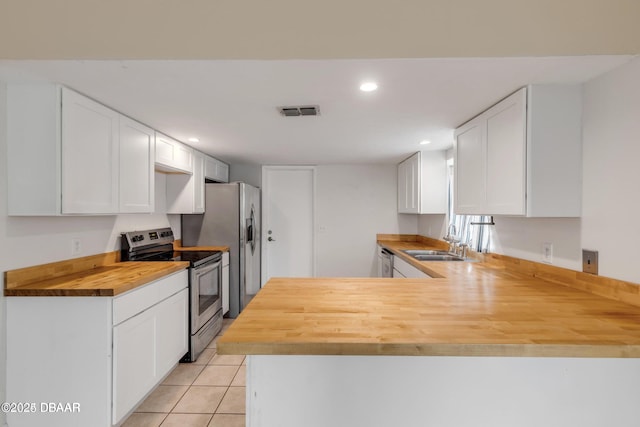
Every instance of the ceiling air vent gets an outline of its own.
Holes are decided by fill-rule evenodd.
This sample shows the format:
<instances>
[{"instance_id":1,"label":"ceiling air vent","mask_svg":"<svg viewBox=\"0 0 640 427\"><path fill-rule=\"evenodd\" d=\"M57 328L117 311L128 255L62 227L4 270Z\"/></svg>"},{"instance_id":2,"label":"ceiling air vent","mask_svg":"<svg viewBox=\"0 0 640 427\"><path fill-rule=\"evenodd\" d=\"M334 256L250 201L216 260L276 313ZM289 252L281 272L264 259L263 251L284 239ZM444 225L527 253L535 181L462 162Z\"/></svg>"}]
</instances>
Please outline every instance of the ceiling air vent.
<instances>
[{"instance_id":1,"label":"ceiling air vent","mask_svg":"<svg viewBox=\"0 0 640 427\"><path fill-rule=\"evenodd\" d=\"M279 112L284 116L288 117L303 116L316 116L320 114L319 106L315 105L311 105L309 106L292 106L278 107Z\"/></svg>"}]
</instances>

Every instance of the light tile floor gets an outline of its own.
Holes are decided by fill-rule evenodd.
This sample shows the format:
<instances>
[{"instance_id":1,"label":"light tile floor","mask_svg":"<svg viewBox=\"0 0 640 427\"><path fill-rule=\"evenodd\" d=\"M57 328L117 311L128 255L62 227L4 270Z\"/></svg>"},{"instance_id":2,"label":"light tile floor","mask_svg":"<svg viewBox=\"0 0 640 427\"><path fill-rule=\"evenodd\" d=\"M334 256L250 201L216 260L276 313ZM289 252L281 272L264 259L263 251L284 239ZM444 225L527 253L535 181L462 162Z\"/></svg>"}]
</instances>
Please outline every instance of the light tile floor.
<instances>
[{"instance_id":1,"label":"light tile floor","mask_svg":"<svg viewBox=\"0 0 640 427\"><path fill-rule=\"evenodd\" d=\"M243 356L216 355L217 336L201 354L196 362L188 364L179 364L125 422L121 427L245 427L245 381L246 367ZM228 328L233 319L224 319L221 334Z\"/></svg>"}]
</instances>

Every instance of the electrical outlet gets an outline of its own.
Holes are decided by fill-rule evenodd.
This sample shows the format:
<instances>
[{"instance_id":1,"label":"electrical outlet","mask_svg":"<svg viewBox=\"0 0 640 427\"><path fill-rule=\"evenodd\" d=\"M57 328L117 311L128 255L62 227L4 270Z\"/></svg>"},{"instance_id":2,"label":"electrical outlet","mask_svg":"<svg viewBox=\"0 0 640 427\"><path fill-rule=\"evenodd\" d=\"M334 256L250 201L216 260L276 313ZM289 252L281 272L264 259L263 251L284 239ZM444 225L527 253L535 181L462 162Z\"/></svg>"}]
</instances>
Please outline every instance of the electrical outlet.
<instances>
[{"instance_id":1,"label":"electrical outlet","mask_svg":"<svg viewBox=\"0 0 640 427\"><path fill-rule=\"evenodd\" d=\"M72 256L79 255L81 254L82 250L81 243L80 239L76 238L73 238L71 242L71 252Z\"/></svg>"},{"instance_id":2,"label":"electrical outlet","mask_svg":"<svg viewBox=\"0 0 640 427\"><path fill-rule=\"evenodd\" d=\"M598 275L598 251L586 250L582 249L583 265L583 272Z\"/></svg>"},{"instance_id":3,"label":"electrical outlet","mask_svg":"<svg viewBox=\"0 0 640 427\"><path fill-rule=\"evenodd\" d=\"M549 242L545 242L543 243L542 252L542 262L550 264L552 264L553 260L553 244Z\"/></svg>"}]
</instances>

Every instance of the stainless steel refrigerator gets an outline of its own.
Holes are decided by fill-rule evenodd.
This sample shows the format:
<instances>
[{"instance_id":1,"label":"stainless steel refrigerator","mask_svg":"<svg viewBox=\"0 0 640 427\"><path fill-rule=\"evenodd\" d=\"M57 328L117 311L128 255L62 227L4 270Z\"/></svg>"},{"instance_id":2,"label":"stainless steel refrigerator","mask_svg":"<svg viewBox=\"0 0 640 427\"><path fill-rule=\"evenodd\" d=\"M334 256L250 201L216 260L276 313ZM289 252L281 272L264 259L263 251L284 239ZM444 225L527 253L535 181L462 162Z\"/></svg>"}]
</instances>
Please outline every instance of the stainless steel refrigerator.
<instances>
[{"instance_id":1,"label":"stainless steel refrigerator","mask_svg":"<svg viewBox=\"0 0 640 427\"><path fill-rule=\"evenodd\" d=\"M207 183L205 187L205 214L183 214L181 221L183 246L230 246L230 255L229 316L235 318L258 292L261 284L261 246L260 242L261 230L261 198L259 189L244 183L219 184Z\"/></svg>"}]
</instances>

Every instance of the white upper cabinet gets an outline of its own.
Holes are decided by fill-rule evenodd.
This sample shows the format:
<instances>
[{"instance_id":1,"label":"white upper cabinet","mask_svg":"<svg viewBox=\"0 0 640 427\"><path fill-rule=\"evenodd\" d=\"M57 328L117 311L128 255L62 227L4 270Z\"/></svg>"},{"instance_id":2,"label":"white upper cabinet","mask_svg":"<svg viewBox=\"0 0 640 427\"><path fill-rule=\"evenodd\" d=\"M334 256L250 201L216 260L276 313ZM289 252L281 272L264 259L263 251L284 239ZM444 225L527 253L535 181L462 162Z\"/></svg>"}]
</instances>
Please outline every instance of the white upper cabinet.
<instances>
[{"instance_id":1,"label":"white upper cabinet","mask_svg":"<svg viewBox=\"0 0 640 427\"><path fill-rule=\"evenodd\" d=\"M188 146L178 141L156 131L155 145L156 143L155 162L155 166L157 170L171 173L176 172L189 174L193 172L193 150Z\"/></svg>"},{"instance_id":2,"label":"white upper cabinet","mask_svg":"<svg viewBox=\"0 0 640 427\"><path fill-rule=\"evenodd\" d=\"M522 89L490 109L486 113L486 170L486 204L488 210L494 214L519 215L525 215L526 155L526 89Z\"/></svg>"},{"instance_id":3,"label":"white upper cabinet","mask_svg":"<svg viewBox=\"0 0 640 427\"><path fill-rule=\"evenodd\" d=\"M120 124L123 116L111 109L77 93L57 85L42 84L38 85L11 85L7 86L8 170L8 215L117 214L120 208ZM138 182L131 180L129 186L138 186ZM149 186L149 182L142 182L141 186Z\"/></svg>"},{"instance_id":4,"label":"white upper cabinet","mask_svg":"<svg viewBox=\"0 0 640 427\"><path fill-rule=\"evenodd\" d=\"M455 160L455 192L454 211L459 214L512 215L538 217L567 217L580 216L581 210L581 89L579 85L533 85L519 90L460 127L455 132L454 154Z\"/></svg>"},{"instance_id":5,"label":"white upper cabinet","mask_svg":"<svg viewBox=\"0 0 640 427\"><path fill-rule=\"evenodd\" d=\"M119 116L117 112L72 91L62 87L62 214L113 214L118 212L118 190L119 134L118 130Z\"/></svg>"},{"instance_id":6,"label":"white upper cabinet","mask_svg":"<svg viewBox=\"0 0 640 427\"><path fill-rule=\"evenodd\" d=\"M205 210L205 192L204 161L205 159L203 154L198 152L194 152L193 195L194 193L193 209L193 213L203 213Z\"/></svg>"},{"instance_id":7,"label":"white upper cabinet","mask_svg":"<svg viewBox=\"0 0 640 427\"><path fill-rule=\"evenodd\" d=\"M209 156L205 156L205 178L218 182L225 183L229 183L229 166L225 163L222 162L214 158Z\"/></svg>"},{"instance_id":8,"label":"white upper cabinet","mask_svg":"<svg viewBox=\"0 0 640 427\"><path fill-rule=\"evenodd\" d=\"M205 208L205 203L204 186L205 182L204 177L204 154L193 150L193 172L191 175L181 174L167 174L167 213L176 214L186 214L203 213Z\"/></svg>"},{"instance_id":9,"label":"white upper cabinet","mask_svg":"<svg viewBox=\"0 0 640 427\"><path fill-rule=\"evenodd\" d=\"M154 186L153 166L154 134L152 130L91 99L58 85L11 85L7 86L8 112L8 215L83 215L116 214L122 212L153 212Z\"/></svg>"},{"instance_id":10,"label":"white upper cabinet","mask_svg":"<svg viewBox=\"0 0 640 427\"><path fill-rule=\"evenodd\" d=\"M455 213L480 214L484 208L485 193L484 174L485 164L483 160L486 149L483 136L485 127L481 124L482 117L477 117L456 130L456 144L455 167L456 174L454 179L455 191Z\"/></svg>"},{"instance_id":11,"label":"white upper cabinet","mask_svg":"<svg viewBox=\"0 0 640 427\"><path fill-rule=\"evenodd\" d=\"M398 213L427 214L446 214L446 151L424 151L416 153L398 165Z\"/></svg>"},{"instance_id":12,"label":"white upper cabinet","mask_svg":"<svg viewBox=\"0 0 640 427\"><path fill-rule=\"evenodd\" d=\"M155 147L155 130L121 115L119 128L120 156L120 177L119 196L120 202L119 211L125 213L149 213L154 211L155 181L154 171Z\"/></svg>"},{"instance_id":13,"label":"white upper cabinet","mask_svg":"<svg viewBox=\"0 0 640 427\"><path fill-rule=\"evenodd\" d=\"M7 136L8 216L113 215L121 213L149 213L155 210L155 169L167 173L167 213L204 213L204 177L220 182L229 182L229 165L198 152L188 146L127 117L91 99L59 85L47 84L9 84L7 88Z\"/></svg>"},{"instance_id":14,"label":"white upper cabinet","mask_svg":"<svg viewBox=\"0 0 640 427\"><path fill-rule=\"evenodd\" d=\"M15 85L7 85L7 159L8 181L8 215L60 215L62 211L61 202L61 180L61 89L56 85Z\"/></svg>"}]
</instances>

